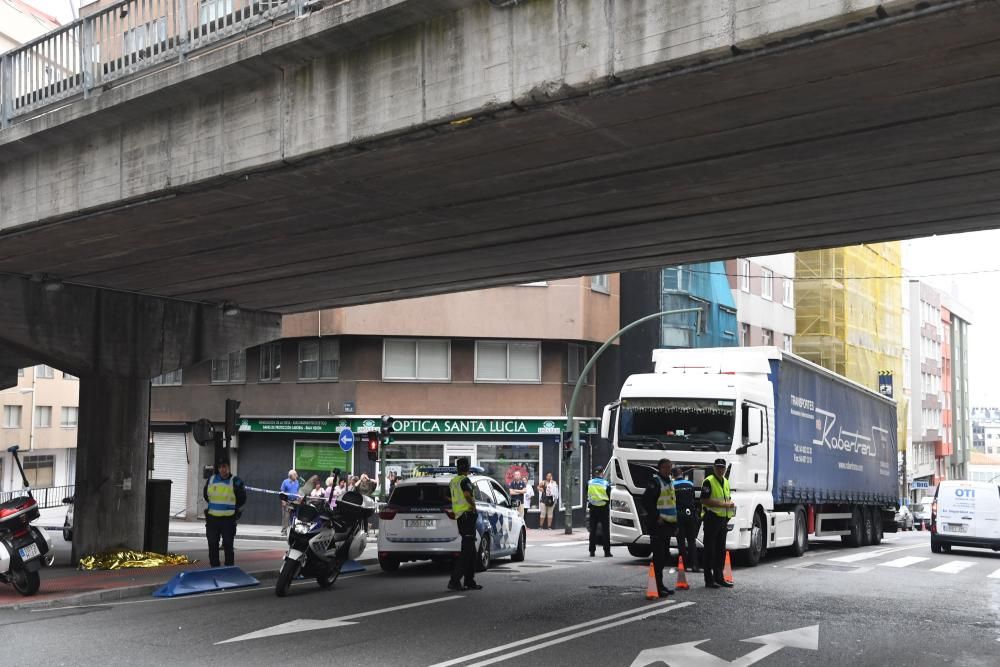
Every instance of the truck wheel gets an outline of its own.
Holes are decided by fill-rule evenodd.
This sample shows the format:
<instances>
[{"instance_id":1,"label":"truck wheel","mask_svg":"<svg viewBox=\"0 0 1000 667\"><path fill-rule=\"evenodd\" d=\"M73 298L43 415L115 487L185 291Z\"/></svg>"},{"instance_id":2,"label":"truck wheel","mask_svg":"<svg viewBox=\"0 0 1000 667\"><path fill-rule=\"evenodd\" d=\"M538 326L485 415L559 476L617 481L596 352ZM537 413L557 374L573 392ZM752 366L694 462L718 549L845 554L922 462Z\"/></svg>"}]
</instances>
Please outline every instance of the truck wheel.
<instances>
[{"instance_id":1,"label":"truck wheel","mask_svg":"<svg viewBox=\"0 0 1000 667\"><path fill-rule=\"evenodd\" d=\"M750 536L750 544L748 549L743 552L742 560L743 564L752 567L757 566L766 552L764 520L759 511L754 513Z\"/></svg>"},{"instance_id":2,"label":"truck wheel","mask_svg":"<svg viewBox=\"0 0 1000 667\"><path fill-rule=\"evenodd\" d=\"M651 547L643 545L630 544L627 548L630 555L636 558L646 558L650 557L652 552Z\"/></svg>"},{"instance_id":3,"label":"truck wheel","mask_svg":"<svg viewBox=\"0 0 1000 667\"><path fill-rule=\"evenodd\" d=\"M880 545L883 538L882 512L878 509L874 509L872 513L873 515L873 523L874 529L872 543L874 545Z\"/></svg>"},{"instance_id":4,"label":"truck wheel","mask_svg":"<svg viewBox=\"0 0 1000 667\"><path fill-rule=\"evenodd\" d=\"M853 548L861 547L862 539L862 520L858 508L852 509L852 516L850 520L850 534L841 536L842 543L846 546Z\"/></svg>"},{"instance_id":5,"label":"truck wheel","mask_svg":"<svg viewBox=\"0 0 1000 667\"><path fill-rule=\"evenodd\" d=\"M802 557L808 548L808 541L806 519L805 512L802 508L798 508L795 512L795 523L793 543L791 547L791 553L796 557Z\"/></svg>"},{"instance_id":6,"label":"truck wheel","mask_svg":"<svg viewBox=\"0 0 1000 667\"><path fill-rule=\"evenodd\" d=\"M869 546L873 543L874 529L874 520L872 516L871 509L867 507L863 507L861 510L861 517L862 525L861 540L862 546Z\"/></svg>"}]
</instances>

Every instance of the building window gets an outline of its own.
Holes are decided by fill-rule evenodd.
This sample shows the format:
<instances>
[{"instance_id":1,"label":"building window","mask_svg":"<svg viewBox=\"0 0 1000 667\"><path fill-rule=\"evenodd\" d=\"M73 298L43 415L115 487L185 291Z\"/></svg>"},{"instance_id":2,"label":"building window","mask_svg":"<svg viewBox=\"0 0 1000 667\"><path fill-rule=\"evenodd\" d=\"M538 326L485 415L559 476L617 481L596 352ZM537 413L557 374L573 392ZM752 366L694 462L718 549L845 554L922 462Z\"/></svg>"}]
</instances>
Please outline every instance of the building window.
<instances>
[{"instance_id":1,"label":"building window","mask_svg":"<svg viewBox=\"0 0 1000 667\"><path fill-rule=\"evenodd\" d=\"M166 18L160 18L128 30L124 34L124 51L127 56L135 55L146 49L153 49L158 43L163 49L167 40Z\"/></svg>"},{"instance_id":2,"label":"building window","mask_svg":"<svg viewBox=\"0 0 1000 667\"><path fill-rule=\"evenodd\" d=\"M412 339L385 339L383 349L383 379L397 381L450 381L450 341L433 339L422 340Z\"/></svg>"},{"instance_id":3,"label":"building window","mask_svg":"<svg viewBox=\"0 0 1000 667\"><path fill-rule=\"evenodd\" d=\"M746 259L738 259L739 287L741 291L749 293L750 291L750 262Z\"/></svg>"},{"instance_id":4,"label":"building window","mask_svg":"<svg viewBox=\"0 0 1000 667\"><path fill-rule=\"evenodd\" d=\"M774 343L774 332L769 329L762 329L762 344L765 346L772 346Z\"/></svg>"},{"instance_id":5,"label":"building window","mask_svg":"<svg viewBox=\"0 0 1000 667\"><path fill-rule=\"evenodd\" d=\"M606 294L610 294L609 283L609 278L608 274L599 274L591 277L591 290Z\"/></svg>"},{"instance_id":6,"label":"building window","mask_svg":"<svg viewBox=\"0 0 1000 667\"><path fill-rule=\"evenodd\" d=\"M222 28L221 18L222 19L233 12L233 4L232 0L200 0L200 22L204 27L215 21L218 29Z\"/></svg>"},{"instance_id":7,"label":"building window","mask_svg":"<svg viewBox=\"0 0 1000 667\"><path fill-rule=\"evenodd\" d=\"M745 323L740 323L740 345L744 347L750 347L750 328L749 324Z\"/></svg>"},{"instance_id":8,"label":"building window","mask_svg":"<svg viewBox=\"0 0 1000 667\"><path fill-rule=\"evenodd\" d=\"M275 382L280 381L281 365L281 342L277 341L260 346L260 365L258 378L259 382Z\"/></svg>"},{"instance_id":9,"label":"building window","mask_svg":"<svg viewBox=\"0 0 1000 667\"><path fill-rule=\"evenodd\" d=\"M574 385L578 380L581 372L590 358L588 347L584 345L570 343L568 347L567 382ZM584 381L585 386L593 384L593 368L591 368Z\"/></svg>"},{"instance_id":10,"label":"building window","mask_svg":"<svg viewBox=\"0 0 1000 667\"><path fill-rule=\"evenodd\" d=\"M662 270L662 289L665 291L685 291L685 272L683 267L670 267Z\"/></svg>"},{"instance_id":11,"label":"building window","mask_svg":"<svg viewBox=\"0 0 1000 667\"><path fill-rule=\"evenodd\" d=\"M47 428L51 427L51 420L52 410L51 406L36 406L35 411L34 424L36 428Z\"/></svg>"},{"instance_id":12,"label":"building window","mask_svg":"<svg viewBox=\"0 0 1000 667\"><path fill-rule=\"evenodd\" d=\"M783 301L783 305L790 307L794 307L794 296L793 289L794 281L789 278L783 278L783 288L784 292Z\"/></svg>"},{"instance_id":13,"label":"building window","mask_svg":"<svg viewBox=\"0 0 1000 667\"><path fill-rule=\"evenodd\" d=\"M783 336L783 349L788 352L793 352L793 337L787 334Z\"/></svg>"},{"instance_id":14,"label":"building window","mask_svg":"<svg viewBox=\"0 0 1000 667\"><path fill-rule=\"evenodd\" d=\"M737 332L737 312L729 307L720 305L719 308L719 320L720 328L724 337L728 340L736 340Z\"/></svg>"},{"instance_id":15,"label":"building window","mask_svg":"<svg viewBox=\"0 0 1000 667\"><path fill-rule=\"evenodd\" d=\"M53 368L49 366L45 365L37 365L35 368L35 379L52 379L54 376Z\"/></svg>"},{"instance_id":16,"label":"building window","mask_svg":"<svg viewBox=\"0 0 1000 667\"><path fill-rule=\"evenodd\" d=\"M475 378L477 382L541 383L541 346L539 342L519 342L477 341L475 357Z\"/></svg>"},{"instance_id":17,"label":"building window","mask_svg":"<svg viewBox=\"0 0 1000 667\"><path fill-rule=\"evenodd\" d=\"M6 405L4 408L4 420L3 424L4 428L10 428L19 429L21 426L21 421L22 407L18 405Z\"/></svg>"},{"instance_id":18,"label":"building window","mask_svg":"<svg viewBox=\"0 0 1000 667\"><path fill-rule=\"evenodd\" d=\"M773 300L773 271L766 268L762 268L761 273L762 283L761 294L764 299Z\"/></svg>"},{"instance_id":19,"label":"building window","mask_svg":"<svg viewBox=\"0 0 1000 667\"><path fill-rule=\"evenodd\" d=\"M303 381L337 380L339 376L340 352L340 340L336 338L300 341L298 356L298 380Z\"/></svg>"},{"instance_id":20,"label":"building window","mask_svg":"<svg viewBox=\"0 0 1000 667\"><path fill-rule=\"evenodd\" d=\"M152 378L151 383L154 386L178 386L182 385L182 369L177 369Z\"/></svg>"},{"instance_id":21,"label":"building window","mask_svg":"<svg viewBox=\"0 0 1000 667\"><path fill-rule=\"evenodd\" d=\"M62 428L76 428L78 425L78 407L61 407L61 420L60 424Z\"/></svg>"},{"instance_id":22,"label":"building window","mask_svg":"<svg viewBox=\"0 0 1000 667\"><path fill-rule=\"evenodd\" d=\"M54 455L27 455L23 457L22 463L25 475L31 487L38 488L52 487L54 484Z\"/></svg>"},{"instance_id":23,"label":"building window","mask_svg":"<svg viewBox=\"0 0 1000 667\"><path fill-rule=\"evenodd\" d=\"M245 382L245 350L241 350L212 361L211 383L241 383Z\"/></svg>"}]
</instances>

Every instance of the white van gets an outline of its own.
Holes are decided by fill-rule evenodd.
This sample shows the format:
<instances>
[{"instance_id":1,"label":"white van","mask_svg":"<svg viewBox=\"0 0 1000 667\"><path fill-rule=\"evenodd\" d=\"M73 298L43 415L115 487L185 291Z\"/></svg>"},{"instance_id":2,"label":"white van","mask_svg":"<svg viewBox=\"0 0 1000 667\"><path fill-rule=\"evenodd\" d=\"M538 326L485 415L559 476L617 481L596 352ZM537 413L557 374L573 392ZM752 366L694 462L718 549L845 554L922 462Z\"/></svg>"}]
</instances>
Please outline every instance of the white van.
<instances>
[{"instance_id":1,"label":"white van","mask_svg":"<svg viewBox=\"0 0 1000 667\"><path fill-rule=\"evenodd\" d=\"M952 546L991 548L995 551L1000 551L1000 486L986 482L944 481L938 487L932 507L931 524L931 548L934 553L949 552Z\"/></svg>"}]
</instances>

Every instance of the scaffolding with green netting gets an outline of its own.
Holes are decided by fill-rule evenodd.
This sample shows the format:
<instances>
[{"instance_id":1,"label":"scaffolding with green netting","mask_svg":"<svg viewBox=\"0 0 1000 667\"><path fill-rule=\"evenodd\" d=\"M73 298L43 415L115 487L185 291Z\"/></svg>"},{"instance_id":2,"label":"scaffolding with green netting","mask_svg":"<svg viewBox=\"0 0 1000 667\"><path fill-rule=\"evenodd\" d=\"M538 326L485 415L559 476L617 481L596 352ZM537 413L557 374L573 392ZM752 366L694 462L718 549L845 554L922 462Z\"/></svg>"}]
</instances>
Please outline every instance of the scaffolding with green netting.
<instances>
[{"instance_id":1,"label":"scaffolding with green netting","mask_svg":"<svg viewBox=\"0 0 1000 667\"><path fill-rule=\"evenodd\" d=\"M795 293L796 329L792 350L797 354L877 392L880 372L890 371L895 379L895 397L898 403L899 448L904 450L908 409L902 390L903 370L902 287L901 245L898 241L796 253Z\"/></svg>"}]
</instances>

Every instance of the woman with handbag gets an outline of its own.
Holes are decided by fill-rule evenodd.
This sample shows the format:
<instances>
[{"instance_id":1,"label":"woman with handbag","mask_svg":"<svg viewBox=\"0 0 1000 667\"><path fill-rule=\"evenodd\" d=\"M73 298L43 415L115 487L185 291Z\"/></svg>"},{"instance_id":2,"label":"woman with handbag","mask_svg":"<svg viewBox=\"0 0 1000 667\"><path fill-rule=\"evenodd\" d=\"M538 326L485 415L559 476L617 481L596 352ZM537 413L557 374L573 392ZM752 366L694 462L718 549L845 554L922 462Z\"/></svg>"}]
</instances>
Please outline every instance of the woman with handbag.
<instances>
[{"instance_id":1,"label":"woman with handbag","mask_svg":"<svg viewBox=\"0 0 1000 667\"><path fill-rule=\"evenodd\" d=\"M551 472L549 472L543 481L538 484L540 519L540 528L545 528L552 529L555 512L556 503L559 496L559 484L554 480Z\"/></svg>"}]
</instances>

